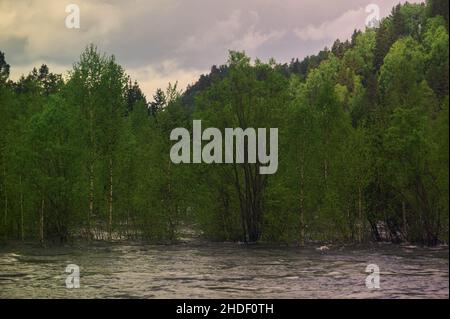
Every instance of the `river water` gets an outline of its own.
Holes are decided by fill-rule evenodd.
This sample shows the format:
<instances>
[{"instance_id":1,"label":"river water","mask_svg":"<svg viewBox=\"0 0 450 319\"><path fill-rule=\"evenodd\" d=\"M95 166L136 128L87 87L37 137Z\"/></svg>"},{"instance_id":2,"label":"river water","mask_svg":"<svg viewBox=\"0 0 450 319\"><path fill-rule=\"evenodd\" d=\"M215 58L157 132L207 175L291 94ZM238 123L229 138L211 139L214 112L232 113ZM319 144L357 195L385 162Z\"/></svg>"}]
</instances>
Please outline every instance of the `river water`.
<instances>
[{"instance_id":1,"label":"river water","mask_svg":"<svg viewBox=\"0 0 450 319\"><path fill-rule=\"evenodd\" d=\"M332 246L329 250L321 252L314 246L303 248L291 248L257 245L251 246L217 243L191 243L167 246L148 245L141 243L123 243L111 243L77 244L72 246L40 248L30 245L0 247L0 298L445 298L449 297L448 247L428 248L380 244L362 247L350 246ZM80 289L67 289L65 268L68 264L77 264L80 269ZM370 264L377 264L380 270L380 288L371 290L366 287L366 267Z\"/></svg>"}]
</instances>

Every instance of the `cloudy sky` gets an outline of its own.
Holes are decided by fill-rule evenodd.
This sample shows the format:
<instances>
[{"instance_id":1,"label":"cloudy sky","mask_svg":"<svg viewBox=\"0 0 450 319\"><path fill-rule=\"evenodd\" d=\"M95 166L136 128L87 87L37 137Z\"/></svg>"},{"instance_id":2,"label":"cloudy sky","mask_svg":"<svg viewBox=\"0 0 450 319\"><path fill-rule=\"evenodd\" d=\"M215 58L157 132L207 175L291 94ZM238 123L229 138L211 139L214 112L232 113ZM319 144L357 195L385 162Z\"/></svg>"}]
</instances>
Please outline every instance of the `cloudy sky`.
<instances>
[{"instance_id":1,"label":"cloudy sky","mask_svg":"<svg viewBox=\"0 0 450 319\"><path fill-rule=\"evenodd\" d=\"M367 18L366 7L371 4L379 5L381 17L388 15L391 8L401 0L97 0L0 0L0 51L5 52L7 61L11 66L11 78L16 79L22 74L27 74L33 67L45 63L55 72L66 74L87 44L94 43L102 51L116 56L117 60L139 84L148 97L159 87L166 87L167 83L178 81L182 88L196 80L200 74L207 72L213 64L219 65L225 63L228 49L245 50L250 56L265 60L272 57L281 62L288 62L293 57L301 58L316 53L326 46L330 47L336 38L348 39L355 28L363 29ZM70 4L76 4L80 9L80 29L69 29L65 27L66 7ZM408 2L421 2L421 0L411 0Z\"/></svg>"}]
</instances>

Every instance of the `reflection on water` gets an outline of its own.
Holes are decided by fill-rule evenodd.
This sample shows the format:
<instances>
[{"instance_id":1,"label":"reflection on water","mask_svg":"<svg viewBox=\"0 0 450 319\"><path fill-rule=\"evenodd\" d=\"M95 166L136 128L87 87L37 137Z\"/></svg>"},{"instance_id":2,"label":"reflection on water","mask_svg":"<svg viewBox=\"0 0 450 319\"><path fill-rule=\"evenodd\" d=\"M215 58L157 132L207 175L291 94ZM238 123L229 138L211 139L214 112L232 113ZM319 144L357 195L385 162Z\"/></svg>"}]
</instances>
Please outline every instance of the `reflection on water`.
<instances>
[{"instance_id":1,"label":"reflection on water","mask_svg":"<svg viewBox=\"0 0 450 319\"><path fill-rule=\"evenodd\" d=\"M324 253L313 248L278 248L257 245L249 247L232 244L191 244L168 246L156 246L139 243L99 243L87 246L80 244L68 247L40 248L28 246L0 248L0 298L449 298L448 246L433 249L410 246L380 245L365 247L333 247ZM381 272L381 288L377 290L368 290L365 285L367 264L378 264ZM68 264L80 265L80 289L67 289L65 285L66 276L65 269Z\"/></svg>"}]
</instances>

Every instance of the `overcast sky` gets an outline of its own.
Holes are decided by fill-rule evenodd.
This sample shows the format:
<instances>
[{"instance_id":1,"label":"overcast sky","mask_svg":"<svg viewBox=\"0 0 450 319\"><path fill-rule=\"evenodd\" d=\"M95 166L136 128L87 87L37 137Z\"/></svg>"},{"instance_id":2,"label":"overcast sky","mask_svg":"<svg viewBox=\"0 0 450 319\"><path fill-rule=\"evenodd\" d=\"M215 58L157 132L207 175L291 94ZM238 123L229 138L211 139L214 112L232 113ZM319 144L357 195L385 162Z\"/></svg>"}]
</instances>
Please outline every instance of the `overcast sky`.
<instances>
[{"instance_id":1,"label":"overcast sky","mask_svg":"<svg viewBox=\"0 0 450 319\"><path fill-rule=\"evenodd\" d=\"M168 82L179 81L181 88L195 81L201 73L206 73L213 64L219 65L225 63L229 49L245 50L248 55L265 60L273 56L278 62L287 62L294 57L302 58L310 54L314 54L326 46L330 47L336 38L348 39L355 28L363 29L368 15L365 9L371 3L379 5L381 17L388 15L391 9L400 0L203 0L74 0L70 1L52 0L0 0L0 51L5 52L7 61L11 66L11 77L15 79L43 63L47 64L53 72L66 74L87 44L94 43L101 51L114 55L132 78L137 80L148 97L159 87L165 88ZM73 3L80 7L80 29L69 29L65 27L66 5ZM412 0L408 2L423 2L420 0Z\"/></svg>"}]
</instances>

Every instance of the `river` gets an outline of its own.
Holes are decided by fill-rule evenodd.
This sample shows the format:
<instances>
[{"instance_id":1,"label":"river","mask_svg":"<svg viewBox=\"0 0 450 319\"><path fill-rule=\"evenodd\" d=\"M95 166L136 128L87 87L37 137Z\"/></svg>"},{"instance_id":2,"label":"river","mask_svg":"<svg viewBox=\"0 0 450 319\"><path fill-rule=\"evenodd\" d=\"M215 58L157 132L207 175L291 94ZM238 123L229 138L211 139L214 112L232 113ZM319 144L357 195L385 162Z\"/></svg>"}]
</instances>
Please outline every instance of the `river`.
<instances>
[{"instance_id":1,"label":"river","mask_svg":"<svg viewBox=\"0 0 450 319\"><path fill-rule=\"evenodd\" d=\"M0 298L449 298L449 247L427 248L386 244L377 244L366 246L331 246L329 250L319 251L316 246L301 248L292 248L260 245L248 246L220 243L190 243L174 245L149 245L142 243L117 242L113 243L97 243L41 248L34 245L11 245L0 247ZM80 289L66 289L67 264L77 264L80 269ZM365 271L368 264L376 264L380 270L380 289L368 289L365 282L368 275Z\"/></svg>"}]
</instances>

